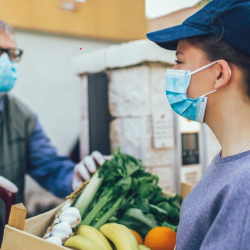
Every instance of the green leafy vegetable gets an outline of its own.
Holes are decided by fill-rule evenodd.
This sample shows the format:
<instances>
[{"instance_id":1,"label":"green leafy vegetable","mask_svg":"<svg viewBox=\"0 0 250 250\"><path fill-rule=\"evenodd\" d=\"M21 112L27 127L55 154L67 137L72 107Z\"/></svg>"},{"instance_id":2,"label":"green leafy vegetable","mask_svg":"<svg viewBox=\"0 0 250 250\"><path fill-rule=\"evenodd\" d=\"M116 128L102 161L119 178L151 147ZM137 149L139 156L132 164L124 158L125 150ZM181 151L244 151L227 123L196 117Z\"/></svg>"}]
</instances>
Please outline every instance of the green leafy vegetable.
<instances>
[{"instance_id":1,"label":"green leafy vegetable","mask_svg":"<svg viewBox=\"0 0 250 250\"><path fill-rule=\"evenodd\" d=\"M102 167L94 174L90 182L76 201L74 206L80 210L82 217L82 223L79 225L91 225L98 229L104 224L108 222L113 222L122 224L136 231L145 237L149 230L158 226L165 226L177 231L179 221L180 201L179 193L172 197L166 197L158 185L159 177L146 172L140 160L128 155L121 153L118 147L114 153L112 159L104 163Z\"/></svg>"}]
</instances>

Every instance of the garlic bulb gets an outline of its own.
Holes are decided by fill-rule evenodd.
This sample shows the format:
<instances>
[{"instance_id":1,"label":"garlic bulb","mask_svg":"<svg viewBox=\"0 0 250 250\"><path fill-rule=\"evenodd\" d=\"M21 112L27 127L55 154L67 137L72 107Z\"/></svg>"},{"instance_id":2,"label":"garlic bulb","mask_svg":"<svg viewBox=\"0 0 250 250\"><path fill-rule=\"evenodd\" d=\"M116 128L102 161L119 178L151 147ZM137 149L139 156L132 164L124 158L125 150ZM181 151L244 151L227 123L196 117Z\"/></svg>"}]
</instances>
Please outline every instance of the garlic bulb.
<instances>
[{"instance_id":1,"label":"garlic bulb","mask_svg":"<svg viewBox=\"0 0 250 250\"><path fill-rule=\"evenodd\" d=\"M71 206L72 203L68 200L66 204L62 207L61 211L63 211L67 209Z\"/></svg>"},{"instance_id":2,"label":"garlic bulb","mask_svg":"<svg viewBox=\"0 0 250 250\"><path fill-rule=\"evenodd\" d=\"M54 222L54 224L57 224L61 222L59 218L56 218Z\"/></svg>"},{"instance_id":3,"label":"garlic bulb","mask_svg":"<svg viewBox=\"0 0 250 250\"><path fill-rule=\"evenodd\" d=\"M48 234L44 235L44 238L46 238L50 237L50 233L46 233Z\"/></svg>"},{"instance_id":4,"label":"garlic bulb","mask_svg":"<svg viewBox=\"0 0 250 250\"><path fill-rule=\"evenodd\" d=\"M45 240L56 245L62 246L62 241L60 237L56 236L51 236L53 237L46 238Z\"/></svg>"},{"instance_id":5,"label":"garlic bulb","mask_svg":"<svg viewBox=\"0 0 250 250\"><path fill-rule=\"evenodd\" d=\"M51 236L57 236L63 241L67 239L72 236L72 231L71 227L69 223L64 221L59 223L54 226L51 232Z\"/></svg>"},{"instance_id":6,"label":"garlic bulb","mask_svg":"<svg viewBox=\"0 0 250 250\"><path fill-rule=\"evenodd\" d=\"M81 221L81 217L80 213L78 209L74 207L70 207L68 208L61 213L59 217L60 221L64 222L68 222L70 224L71 228L75 228Z\"/></svg>"}]
</instances>

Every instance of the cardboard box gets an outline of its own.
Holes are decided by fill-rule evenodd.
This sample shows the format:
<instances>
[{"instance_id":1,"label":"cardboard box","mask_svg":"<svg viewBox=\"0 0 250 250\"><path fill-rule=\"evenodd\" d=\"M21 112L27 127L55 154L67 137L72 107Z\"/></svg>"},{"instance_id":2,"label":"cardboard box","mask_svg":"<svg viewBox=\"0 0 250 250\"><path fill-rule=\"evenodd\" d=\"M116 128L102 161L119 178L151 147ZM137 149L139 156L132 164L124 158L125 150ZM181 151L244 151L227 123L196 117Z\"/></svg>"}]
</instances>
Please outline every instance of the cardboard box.
<instances>
[{"instance_id":1,"label":"cardboard box","mask_svg":"<svg viewBox=\"0 0 250 250\"><path fill-rule=\"evenodd\" d=\"M19 204L12 206L11 212L8 225L5 226L3 241L1 249L4 250L41 250L48 249L53 250L68 249L68 248L55 245L48 242L41 238L43 236L47 229L53 221L56 213L60 211L64 203L48 212L29 219L25 220L26 215L26 211L25 207L21 204ZM180 196L182 201L192 189L192 185L187 183L181 183ZM169 193L168 195L172 196L175 193Z\"/></svg>"}]
</instances>

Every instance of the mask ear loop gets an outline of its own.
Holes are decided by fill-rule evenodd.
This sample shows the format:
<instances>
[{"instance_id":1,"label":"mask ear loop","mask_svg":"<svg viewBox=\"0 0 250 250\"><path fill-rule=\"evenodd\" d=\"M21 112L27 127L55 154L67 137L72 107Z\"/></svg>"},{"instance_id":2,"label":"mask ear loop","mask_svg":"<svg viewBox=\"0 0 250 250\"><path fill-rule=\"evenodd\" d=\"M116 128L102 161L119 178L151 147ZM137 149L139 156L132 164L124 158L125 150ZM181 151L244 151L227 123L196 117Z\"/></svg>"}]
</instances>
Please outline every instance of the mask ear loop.
<instances>
[{"instance_id":1,"label":"mask ear loop","mask_svg":"<svg viewBox=\"0 0 250 250\"><path fill-rule=\"evenodd\" d=\"M232 75L230 67L229 68L229 72L230 76L228 82L231 78L231 74Z\"/></svg>"},{"instance_id":2,"label":"mask ear loop","mask_svg":"<svg viewBox=\"0 0 250 250\"><path fill-rule=\"evenodd\" d=\"M186 75L189 76L198 72L206 68L207 68L212 65L218 62L220 60L216 60L218 61L213 62L198 69L194 71L189 73L189 74ZM207 95L212 93L216 91L217 90L214 90L204 95L200 96L201 97L205 97Z\"/></svg>"},{"instance_id":3,"label":"mask ear loop","mask_svg":"<svg viewBox=\"0 0 250 250\"><path fill-rule=\"evenodd\" d=\"M206 94L201 96L202 97L204 97L212 93L217 91L218 90L214 90L212 91L211 91Z\"/></svg>"},{"instance_id":4,"label":"mask ear loop","mask_svg":"<svg viewBox=\"0 0 250 250\"><path fill-rule=\"evenodd\" d=\"M204 97L218 90L214 90L210 92L209 92L206 94L200 97ZM229 72L230 76L228 82L230 79L232 74L231 71L230 66L229 68Z\"/></svg>"},{"instance_id":5,"label":"mask ear loop","mask_svg":"<svg viewBox=\"0 0 250 250\"><path fill-rule=\"evenodd\" d=\"M214 64L218 62L220 60L216 60L218 61L213 62L198 69L194 71L193 71L186 75L188 76L192 75L204 69L209 67Z\"/></svg>"},{"instance_id":6,"label":"mask ear loop","mask_svg":"<svg viewBox=\"0 0 250 250\"><path fill-rule=\"evenodd\" d=\"M216 60L218 61L213 62L198 69L194 71L189 73L187 76L189 76L198 72L206 68L207 68L212 65L218 62L220 60ZM202 97L204 97L218 90L214 90L209 92L208 93L201 96ZM231 70L229 66L229 72L230 74L229 81L231 77Z\"/></svg>"}]
</instances>

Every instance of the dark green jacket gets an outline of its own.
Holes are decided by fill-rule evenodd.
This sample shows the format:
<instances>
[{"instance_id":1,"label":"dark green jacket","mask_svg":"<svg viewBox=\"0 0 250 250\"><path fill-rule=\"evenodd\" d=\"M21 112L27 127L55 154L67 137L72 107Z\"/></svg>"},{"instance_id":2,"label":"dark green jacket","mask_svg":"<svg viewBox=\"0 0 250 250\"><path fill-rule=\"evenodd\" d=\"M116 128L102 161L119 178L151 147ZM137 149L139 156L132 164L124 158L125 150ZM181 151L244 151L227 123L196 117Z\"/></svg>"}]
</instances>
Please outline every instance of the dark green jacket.
<instances>
[{"instance_id":1,"label":"dark green jacket","mask_svg":"<svg viewBox=\"0 0 250 250\"><path fill-rule=\"evenodd\" d=\"M25 105L14 97L9 95L3 95L3 110L0 116L0 175L6 178L12 182L17 186L19 190L17 194L16 199L17 203L24 202L24 198L25 176L27 164L27 153L29 142L30 137L34 129L36 121L36 118L33 112Z\"/></svg>"}]
</instances>

